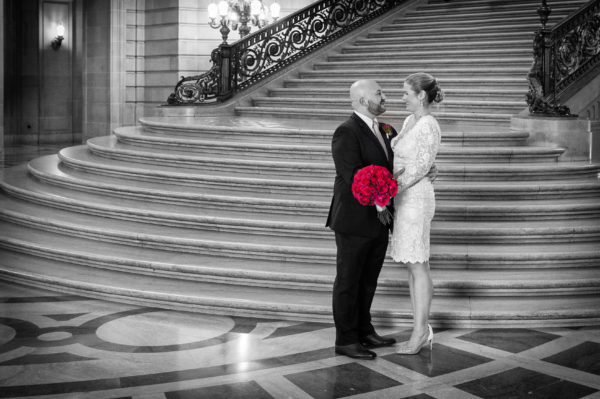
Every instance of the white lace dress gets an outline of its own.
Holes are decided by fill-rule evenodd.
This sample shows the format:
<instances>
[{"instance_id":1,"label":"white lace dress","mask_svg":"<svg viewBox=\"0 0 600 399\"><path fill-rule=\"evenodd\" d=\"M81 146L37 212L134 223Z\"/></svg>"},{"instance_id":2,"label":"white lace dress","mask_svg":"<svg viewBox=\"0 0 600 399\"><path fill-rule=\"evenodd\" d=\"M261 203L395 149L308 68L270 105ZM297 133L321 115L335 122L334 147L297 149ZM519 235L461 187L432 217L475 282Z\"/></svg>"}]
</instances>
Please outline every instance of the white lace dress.
<instances>
[{"instance_id":1,"label":"white lace dress","mask_svg":"<svg viewBox=\"0 0 600 399\"><path fill-rule=\"evenodd\" d=\"M406 168L404 173L399 176L398 181L401 187L409 187L397 195L394 199L395 210L393 234L391 240L391 255L395 262L410 263L421 263L429 260L430 252L430 228L435 209L435 199L433 186L429 178L422 178L427 174L434 162L441 142L441 133L439 125L433 116L427 114L414 123L414 115L410 115L404 122L402 129L398 135L391 142L394 155L394 173L402 167Z\"/></svg>"}]
</instances>

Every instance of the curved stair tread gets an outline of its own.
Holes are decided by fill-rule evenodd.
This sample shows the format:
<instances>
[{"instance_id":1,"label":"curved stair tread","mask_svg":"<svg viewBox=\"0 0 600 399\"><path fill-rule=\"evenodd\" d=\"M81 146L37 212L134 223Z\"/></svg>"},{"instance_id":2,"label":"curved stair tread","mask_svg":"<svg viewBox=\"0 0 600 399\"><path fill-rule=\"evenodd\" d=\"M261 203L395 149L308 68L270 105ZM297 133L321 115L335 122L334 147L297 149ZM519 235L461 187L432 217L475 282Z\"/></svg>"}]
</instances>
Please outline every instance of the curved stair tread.
<instances>
[{"instance_id":1,"label":"curved stair tread","mask_svg":"<svg viewBox=\"0 0 600 399\"><path fill-rule=\"evenodd\" d=\"M291 220L299 225L304 223L323 224L329 207L330 201L310 201L284 203L273 199L262 200L258 198L236 197L235 201L230 198L215 196L206 196L208 201L213 201L218 206L211 208L198 204L199 199L186 204L171 202L166 210L164 204L153 201L145 201L138 198L120 198L116 202L114 196L99 196L95 193L84 190L44 183L30 177L25 164L6 171L3 179L0 183L5 192L11 195L28 201L41 203L51 206L83 212L93 212L104 214L140 215L159 220L171 221L182 220L220 220L232 224L247 221L248 223L266 221L277 223ZM273 212L273 208L285 206L290 207L288 215ZM165 202L174 195L171 191L164 191ZM254 213L259 207L265 207L265 212L261 214ZM126 194L124 188L114 187L108 191L122 190ZM302 208L306 208L307 212L301 213L297 211ZM73 182L70 186L85 187ZM233 207L234 202L239 204Z\"/></svg>"},{"instance_id":2,"label":"curved stair tread","mask_svg":"<svg viewBox=\"0 0 600 399\"><path fill-rule=\"evenodd\" d=\"M27 241L18 238L0 239L0 245L11 252L3 252L3 258L6 265L17 264L32 256L77 265L83 269L94 268L137 274L142 278L147 275L160 276L176 280L189 280L218 283L222 285L285 288L292 290L331 291L335 277L335 269L329 265L318 265L284 264L246 259L236 259L222 260L201 255L193 257L174 256L155 250L151 251L152 257L148 257L150 251L126 251L120 246L97 242L92 243L79 238L74 238L72 245L67 247L64 242L34 234L32 238L27 237ZM432 269L432 277L437 296L460 296L465 295L484 296L497 295L504 291L507 295L517 291L527 294L542 296L569 293L578 297L600 292L600 271L593 267L566 270L530 270L513 270L510 274L503 270L462 270ZM381 294L407 295L408 282L403 266L387 265L382 270L377 290Z\"/></svg>"},{"instance_id":3,"label":"curved stair tread","mask_svg":"<svg viewBox=\"0 0 600 399\"><path fill-rule=\"evenodd\" d=\"M325 117L346 118L350 115L345 108L331 108L325 109L309 108L271 107L236 106L234 110L243 114L266 115L292 115L310 118ZM468 121L485 122L504 123L508 124L512 115L499 113L495 114L483 113L476 113L438 112L434 114L444 129L444 123L455 121ZM408 115L408 111L387 111L385 115L387 119L393 121L393 124L405 119Z\"/></svg>"},{"instance_id":4,"label":"curved stair tread","mask_svg":"<svg viewBox=\"0 0 600 399\"><path fill-rule=\"evenodd\" d=\"M135 219L129 214L122 219L112 215L99 216L74 212L16 200L10 197L0 197L1 211L4 219L41 229L75 235L79 234L100 239L138 245L159 245L168 248L194 251L196 247L218 247L237 248L254 252L261 250L266 252L308 254L313 248L317 253L322 249L334 249L333 233L321 223L276 222L243 220L235 221L219 219L215 221L201 217L187 216L174 227L174 219L164 223L155 219ZM434 243L440 240L490 242L516 241L524 244L544 240L551 242L577 241L600 237L600 219L582 220L551 220L540 221L488 222L433 221L431 236ZM232 222L228 229L225 221ZM268 244L264 244L267 236Z\"/></svg>"},{"instance_id":5,"label":"curved stair tread","mask_svg":"<svg viewBox=\"0 0 600 399\"><path fill-rule=\"evenodd\" d=\"M250 228L298 231L298 230L321 231L329 206L329 201L314 202L312 217L308 214L299 214L295 206L286 214L268 213L268 203L242 201L242 207L233 207L231 201L227 201L227 206L212 208L202 207L198 208L172 203L166 212L163 205L153 202L122 198L116 203L113 197L98 196L90 193L44 184L28 177L27 169L23 166L6 171L3 181L0 184L5 191L11 195L29 201L62 209L124 219L135 218L141 221L148 220L154 223L187 226L191 224L220 226L220 228ZM480 201L443 201L436 205L436 220L447 220L448 215L473 216L479 213L482 218L497 215L500 220L511 220L529 215L539 215L555 219L559 216L572 217L582 213L581 217L600 216L600 204L594 197L575 201L561 199L553 201L490 201L484 204ZM256 214L256 208L262 206L267 208L263 213Z\"/></svg>"},{"instance_id":6,"label":"curved stair tread","mask_svg":"<svg viewBox=\"0 0 600 399\"><path fill-rule=\"evenodd\" d=\"M296 144L283 145L270 143L224 143L220 141L193 139L151 137L140 134L121 133L114 136L99 137L88 140L88 145L94 150L114 151L117 157L119 152L133 156L138 153L143 156L150 156L154 159L161 159L201 164L207 162L217 165L222 162L234 163L238 160L246 161L255 159L259 157L265 159L258 159L265 165L271 165L271 158L276 165L294 167L296 162L310 164L316 168L333 169L330 145L311 145L307 146ZM479 146L459 147L443 144L438 153L438 158L441 162L447 156L458 157L504 157L526 159L530 157L558 157L564 152L564 148L536 146L517 146L511 147L493 146ZM239 150L234 159L224 160L214 157L218 154L225 152L230 155L234 150Z\"/></svg>"},{"instance_id":7,"label":"curved stair tread","mask_svg":"<svg viewBox=\"0 0 600 399\"><path fill-rule=\"evenodd\" d=\"M221 253L205 252L191 253L183 251L175 252L154 246L150 247L123 245L108 241L93 240L90 245L90 239L80 235L70 236L66 242L61 234L49 234L45 231L21 225L1 221L6 236L3 240L5 248L19 249L40 256L48 255L53 258L64 258L76 249L85 250L89 258L110 258L108 268L127 266L127 259L133 260L134 264L127 267L139 268L141 262L158 269L169 271L169 267L157 265L175 263L182 266L181 271L191 270L195 267L204 266L210 269L234 267L250 270L254 267L260 267L266 271L289 274L287 268L304 273L316 268L323 267L333 272L331 265L335 265L335 248L328 252L321 252L320 256L314 251L315 258L296 260L292 257L256 258L250 253L237 252ZM544 243L524 246L518 244L499 246L480 244L432 244L431 255L432 269L463 270L467 269L496 270L509 268L511 274L515 270L527 270L556 269L560 267L575 269L594 267L600 259L600 249L592 242L585 243L551 244ZM384 265L385 273L396 270L404 274L404 266L395 262L388 256ZM48 252L40 251L44 246L50 246ZM79 255L74 261L81 262L83 258Z\"/></svg>"},{"instance_id":8,"label":"curved stair tread","mask_svg":"<svg viewBox=\"0 0 600 399\"><path fill-rule=\"evenodd\" d=\"M158 184L137 179L134 184L120 177L94 175L92 180L88 173L75 170L66 170L60 167L60 162L56 154L35 159L29 163L28 168L35 177L44 181L48 181L55 185L89 190L115 196L131 195L137 198L141 198L180 203L202 202L207 205L223 202L238 204L248 203L261 204L269 204L273 207L304 209L318 207L313 201L331 201L331 188L324 189L321 195L316 196L280 193L252 191L251 195L231 195L231 190L212 189L208 192L205 187L187 186L166 183ZM578 179L547 181L527 181L493 182L487 181L475 182L471 181L443 182L438 179L435 183L436 195L439 198L491 197L495 199L505 197L518 197L533 198L553 196L559 198L578 198L584 196L592 196L600 194L600 184L597 180L587 179Z\"/></svg>"},{"instance_id":9,"label":"curved stair tread","mask_svg":"<svg viewBox=\"0 0 600 399\"><path fill-rule=\"evenodd\" d=\"M99 157L91 154L86 146L76 146L63 149L58 153L61 161L74 168L84 169L90 173L106 173L134 177L143 177L151 179L168 179L185 183L215 183L226 182L230 184L261 184L288 189L304 187L308 190L331 190L334 174L333 165L328 167L323 163L320 170L322 174L316 175L302 173L302 165L298 163L290 163L298 174L288 173L284 176L276 173L258 161L247 161L243 166L241 161L228 163L229 169L223 162L218 166L219 175L214 175L214 169L203 170L195 168L147 163L135 164L122 160ZM440 164L438 180L442 181L446 178L458 178L482 176L488 179L492 178L514 180L530 179L534 176L543 176L547 178L559 178L566 174L578 173L583 176L593 177L600 169L600 165L577 162L546 164L520 162L516 163L454 164Z\"/></svg>"},{"instance_id":10,"label":"curved stair tread","mask_svg":"<svg viewBox=\"0 0 600 399\"><path fill-rule=\"evenodd\" d=\"M333 237L333 233L322 224L285 222L277 222L241 220L237 225L238 229L227 230L222 226L204 223L200 224L197 218L188 215L186 228L147 221L112 218L85 213L78 213L21 201L5 196L0 196L0 214L6 220L40 229L97 238L103 240L110 240L138 245L142 245L147 242L172 248L182 247L192 249L196 246L248 248L249 252L263 249L268 252L293 253L306 253L328 251L335 247L334 241L323 237ZM251 228L257 229L258 234L251 234ZM275 231L274 226L281 226L281 231ZM245 222L249 230L243 230ZM285 237L281 232L286 232L290 235Z\"/></svg>"},{"instance_id":11,"label":"curved stair tread","mask_svg":"<svg viewBox=\"0 0 600 399\"><path fill-rule=\"evenodd\" d=\"M203 168L220 171L222 167L239 168L239 172L243 171L242 167L251 166L271 171L278 168L296 171L300 173L317 173L331 171L334 167L332 162L325 162L304 157L295 158L291 162L288 157L260 159L256 157L249 157L242 154L233 158L224 158L220 156L200 154L196 152L173 150L168 150L156 148L146 148L119 142L115 136L103 136L87 140L87 146L93 154L107 156L112 159L153 162L166 166L181 165L199 170Z\"/></svg>"},{"instance_id":12,"label":"curved stair tread","mask_svg":"<svg viewBox=\"0 0 600 399\"><path fill-rule=\"evenodd\" d=\"M534 267L547 267L553 259L565 260L581 260L589 266L595 264L600 258L600 249L596 243L592 242L554 243L541 242L524 246L520 244L505 244L501 246L488 243L444 244L431 244L431 263L438 266L463 268L468 267L483 267L483 261L486 267L503 268L508 267L512 269L517 263L521 268ZM463 262L459 264L451 263L452 260Z\"/></svg>"},{"instance_id":13,"label":"curved stair tread","mask_svg":"<svg viewBox=\"0 0 600 399\"><path fill-rule=\"evenodd\" d=\"M481 98L485 99L494 98L509 98L514 101L521 100L526 93L523 89L499 88L448 88L444 87L444 94L455 99L465 99L466 102L471 98L477 99ZM349 88L341 87L333 87L307 86L302 88L286 86L284 80L284 86L271 88L268 91L269 94L274 95L301 97L308 97L317 96L321 97L334 96L338 96L342 98L349 95ZM395 87L388 87L384 89L385 94L390 97L401 97L403 90ZM505 130L496 132L499 134L504 134L508 132ZM380 117L385 117L385 114ZM337 57L331 57L337 59Z\"/></svg>"},{"instance_id":14,"label":"curved stair tread","mask_svg":"<svg viewBox=\"0 0 600 399\"><path fill-rule=\"evenodd\" d=\"M226 141L212 137L203 137L205 136L193 137L187 136L181 137L150 135L145 134L143 128L135 127L119 128L114 131L115 135L120 141L125 140L133 142L154 145L166 145L183 149L182 154L185 149L192 149L196 150L197 147L218 148L223 148L232 151L243 150L247 151L258 150L281 151L292 151L310 154L314 152L326 152L330 154L331 140L333 130L328 132L328 136L323 137L323 143L289 143L289 139L278 142L274 142L270 141L266 142L252 140L236 141ZM242 153L237 156L243 156Z\"/></svg>"},{"instance_id":15,"label":"curved stair tread","mask_svg":"<svg viewBox=\"0 0 600 399\"><path fill-rule=\"evenodd\" d=\"M19 282L24 280L43 286L60 287L64 291L98 297L118 299L148 306L169 304L170 308L204 312L251 315L298 319L331 321L330 292L303 297L301 301L288 290L271 289L266 295L263 288L246 287L238 290L227 290L217 284L204 284L193 281L180 281L175 285L167 279L141 279L136 275L119 274L119 279L109 278L90 269L85 281L75 280L72 266L56 263L52 268L56 273L51 277L38 274L39 266L47 266L47 261L37 263L33 261L30 266L35 266L32 271L15 270L5 266L0 270L0 274L6 279ZM600 298L587 296L566 301L563 297L551 298L541 301L524 297L517 300L513 298L477 298L445 298L441 301L434 298L430 315L432 322L453 319L453 323L464 321L491 321L499 318L518 320L521 325L541 319L552 320L565 318L564 322L572 324L573 319L584 317L588 319L600 316ZM371 310L377 323L397 323L406 320L412 312L408 301L399 301L392 296L379 295L375 299Z\"/></svg>"},{"instance_id":16,"label":"curved stair tread","mask_svg":"<svg viewBox=\"0 0 600 399\"><path fill-rule=\"evenodd\" d=\"M311 98L294 97L272 96L256 96L252 98L254 102L292 103L299 104L303 106L314 104L320 106L333 106L338 109L342 105L347 105L344 109L350 108L351 104L350 99L341 100L338 98L321 98L317 99ZM448 99L443 102L443 107L458 106L464 106L464 110L487 106L493 108L502 108L500 107L512 108L520 110L523 109L523 101L491 100L462 100ZM394 106L394 109L400 106L404 106L405 100L391 98L386 100L386 104ZM435 108L441 108L442 104L433 106Z\"/></svg>"},{"instance_id":17,"label":"curved stair tread","mask_svg":"<svg viewBox=\"0 0 600 399\"><path fill-rule=\"evenodd\" d=\"M95 175L90 180L90 175L85 172L70 170L66 174L60 167L60 162L57 156L49 156L39 158L29 163L28 170L38 179L56 186L97 193L119 198L126 196L136 199L142 199L162 203L188 205L201 204L206 207L221 209L224 203L243 208L244 205L270 208L274 213L277 209L286 210L294 209L301 214L323 208L321 202L325 197L312 198L308 195L300 196L295 193L288 195L284 193L263 193L255 191L251 192L251 196L234 194L228 189L219 190L215 189L208 190L204 187L188 186L167 183L159 184L138 180L134 182L118 177ZM327 199L330 203L332 193L328 192Z\"/></svg>"},{"instance_id":18,"label":"curved stair tread","mask_svg":"<svg viewBox=\"0 0 600 399\"><path fill-rule=\"evenodd\" d=\"M277 150L284 150L291 149L299 151L305 150L310 151L326 151L330 156L331 140L336 126L332 126L323 136L318 144L290 143L290 140L279 142L266 142L249 140L242 142L235 142L219 140L212 137L199 136L175 136L149 135L144 132L143 128L130 126L116 129L115 134L116 138L152 143L172 145L179 147L210 146L220 146L230 149L258 149L269 148ZM449 139L460 139L464 141L470 141L495 139L499 141L503 139L510 140L518 139L525 140L529 137L529 133L524 131L483 131L475 132L450 130L443 132L442 141ZM496 147L484 146L464 149L465 152L492 151L512 151L521 153L541 151L543 149L557 151L557 147L541 146L517 146L505 145ZM442 145L443 151L460 152L460 150Z\"/></svg>"},{"instance_id":19,"label":"curved stair tread","mask_svg":"<svg viewBox=\"0 0 600 399\"><path fill-rule=\"evenodd\" d=\"M232 185L236 183L252 183L259 184L263 183L284 188L303 187L324 188L329 189L332 185L333 170L328 176L323 177L317 176L296 176L292 175L280 176L266 168L261 169L264 174L256 173L256 169L248 173L241 168L236 170L236 165L231 165L231 169L221 169L218 175L214 174L214 170L203 171L198 169L187 167L151 164L149 163L139 164L126 161L95 156L89 152L87 146L76 146L63 149L58 153L61 161L69 166L85 170L89 173L107 173L133 177L141 177L155 179L167 179L174 182L178 181L193 184L204 182L225 182Z\"/></svg>"},{"instance_id":20,"label":"curved stair tread","mask_svg":"<svg viewBox=\"0 0 600 399\"><path fill-rule=\"evenodd\" d=\"M196 108L183 107L181 111L185 114L175 117L142 117L139 121L142 127L153 128L163 128L171 132L172 130L180 133L188 131L216 131L233 135L236 133L255 133L270 132L280 136L287 137L292 134L304 135L319 134L331 135L331 127L336 125L326 121L298 121L297 119L285 118L269 119L238 116L234 118L228 115L222 116L217 116L195 115ZM349 116L352 111L348 111ZM230 136L225 136L229 139Z\"/></svg>"}]
</instances>

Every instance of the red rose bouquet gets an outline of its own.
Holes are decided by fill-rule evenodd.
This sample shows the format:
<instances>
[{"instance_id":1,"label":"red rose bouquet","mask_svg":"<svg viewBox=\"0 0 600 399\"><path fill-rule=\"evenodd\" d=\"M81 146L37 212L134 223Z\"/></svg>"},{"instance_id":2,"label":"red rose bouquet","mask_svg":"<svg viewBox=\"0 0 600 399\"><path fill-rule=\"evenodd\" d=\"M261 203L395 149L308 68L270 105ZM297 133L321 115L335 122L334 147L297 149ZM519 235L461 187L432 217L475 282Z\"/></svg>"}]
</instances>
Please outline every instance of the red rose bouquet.
<instances>
[{"instance_id":1,"label":"red rose bouquet","mask_svg":"<svg viewBox=\"0 0 600 399\"><path fill-rule=\"evenodd\" d=\"M398 190L397 182L387 168L375 165L370 165L358 170L354 177L352 188L353 196L363 205L374 205L377 207L379 220L385 225L389 224L392 219L392 215L387 206L392 198L397 194Z\"/></svg>"}]
</instances>

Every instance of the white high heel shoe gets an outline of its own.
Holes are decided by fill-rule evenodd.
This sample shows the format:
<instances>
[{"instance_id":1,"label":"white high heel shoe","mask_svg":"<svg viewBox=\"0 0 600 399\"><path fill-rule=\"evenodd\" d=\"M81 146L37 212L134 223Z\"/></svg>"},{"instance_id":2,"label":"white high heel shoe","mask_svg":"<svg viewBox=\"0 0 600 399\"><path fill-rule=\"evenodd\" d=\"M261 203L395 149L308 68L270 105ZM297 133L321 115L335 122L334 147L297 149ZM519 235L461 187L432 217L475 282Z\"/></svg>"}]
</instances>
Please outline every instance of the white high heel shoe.
<instances>
[{"instance_id":1,"label":"white high heel shoe","mask_svg":"<svg viewBox=\"0 0 600 399\"><path fill-rule=\"evenodd\" d=\"M395 353L401 354L405 354L410 355L418 354L425 345L429 344L430 350L432 352L433 338L434 334L431 325L428 324L428 334L426 339L414 348L406 347L399 347Z\"/></svg>"}]
</instances>

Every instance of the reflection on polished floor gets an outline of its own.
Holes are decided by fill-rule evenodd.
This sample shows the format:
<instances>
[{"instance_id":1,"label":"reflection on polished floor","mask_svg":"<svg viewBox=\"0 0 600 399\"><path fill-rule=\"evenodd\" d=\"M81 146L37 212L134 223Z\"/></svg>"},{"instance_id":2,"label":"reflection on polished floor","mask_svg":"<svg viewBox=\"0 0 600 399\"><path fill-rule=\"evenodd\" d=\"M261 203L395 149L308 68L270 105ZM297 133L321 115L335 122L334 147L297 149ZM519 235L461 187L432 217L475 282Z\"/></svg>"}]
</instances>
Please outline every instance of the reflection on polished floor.
<instances>
[{"instance_id":1,"label":"reflection on polished floor","mask_svg":"<svg viewBox=\"0 0 600 399\"><path fill-rule=\"evenodd\" d=\"M435 330L433 350L425 349L415 356L396 355L393 347L376 350L378 357L373 361L356 361L333 353L334 330L331 324L308 323L195 314L113 303L0 282L0 398L245 398L479 398L600 398L600 326L541 329L465 329ZM379 333L401 341L409 337L407 328L378 328Z\"/></svg>"}]
</instances>

